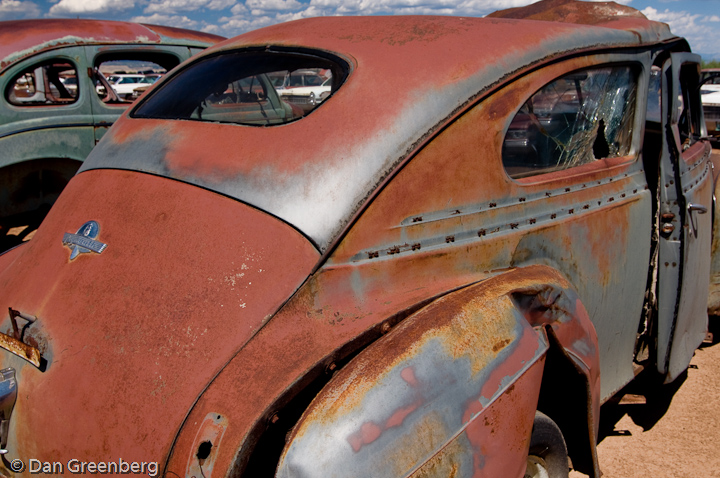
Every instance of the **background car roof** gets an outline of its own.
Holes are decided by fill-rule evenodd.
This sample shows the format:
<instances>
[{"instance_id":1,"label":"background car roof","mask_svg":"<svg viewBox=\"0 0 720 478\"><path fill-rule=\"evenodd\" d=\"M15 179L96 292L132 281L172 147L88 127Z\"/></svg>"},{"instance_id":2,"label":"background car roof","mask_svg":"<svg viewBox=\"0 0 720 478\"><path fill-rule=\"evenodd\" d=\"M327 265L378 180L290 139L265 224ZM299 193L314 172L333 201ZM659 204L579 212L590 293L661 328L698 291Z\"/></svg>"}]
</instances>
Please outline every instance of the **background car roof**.
<instances>
[{"instance_id":1,"label":"background car roof","mask_svg":"<svg viewBox=\"0 0 720 478\"><path fill-rule=\"evenodd\" d=\"M206 47L223 40L221 36L200 32L164 26L139 24L127 22L75 19L42 19L40 20L21 20L0 22L0 72L12 63L40 52L73 45L102 44L161 44Z\"/></svg>"}]
</instances>

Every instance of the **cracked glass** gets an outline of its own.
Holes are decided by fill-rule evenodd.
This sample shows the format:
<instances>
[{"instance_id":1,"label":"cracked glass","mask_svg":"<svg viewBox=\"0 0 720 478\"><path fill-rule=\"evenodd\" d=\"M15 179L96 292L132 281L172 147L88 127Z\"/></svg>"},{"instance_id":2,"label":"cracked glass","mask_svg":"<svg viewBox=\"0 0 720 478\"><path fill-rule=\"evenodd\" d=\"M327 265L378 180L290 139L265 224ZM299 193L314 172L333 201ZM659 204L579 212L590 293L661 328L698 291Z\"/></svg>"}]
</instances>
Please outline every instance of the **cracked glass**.
<instances>
[{"instance_id":1,"label":"cracked glass","mask_svg":"<svg viewBox=\"0 0 720 478\"><path fill-rule=\"evenodd\" d=\"M577 71L553 81L535 93L520 109L512 121L505 137L502 153L504 167L511 177L520 178L562 170L589 163L599 159L625 156L630 153L637 88L637 72L629 66L611 66Z\"/></svg>"}]
</instances>

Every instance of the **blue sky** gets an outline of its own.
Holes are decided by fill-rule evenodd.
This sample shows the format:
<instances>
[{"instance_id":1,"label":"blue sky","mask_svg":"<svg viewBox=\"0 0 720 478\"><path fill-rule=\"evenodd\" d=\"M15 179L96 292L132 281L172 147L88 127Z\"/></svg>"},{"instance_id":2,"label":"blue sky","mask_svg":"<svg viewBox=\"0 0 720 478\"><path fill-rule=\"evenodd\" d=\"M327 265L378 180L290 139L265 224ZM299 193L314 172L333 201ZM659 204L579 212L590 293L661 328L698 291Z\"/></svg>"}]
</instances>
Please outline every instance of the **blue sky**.
<instances>
[{"instance_id":1,"label":"blue sky","mask_svg":"<svg viewBox=\"0 0 720 478\"><path fill-rule=\"evenodd\" d=\"M206 31L229 37L264 26L300 18L328 15L428 14L474 16L483 16L497 9L527 5L533 2L526 0L0 0L0 20L53 17L58 18L89 18L125 20L174 26ZM675 34L687 38L693 50L708 60L715 58L720 59L720 0L623 0L619 2L641 10L648 18L668 23Z\"/></svg>"}]
</instances>

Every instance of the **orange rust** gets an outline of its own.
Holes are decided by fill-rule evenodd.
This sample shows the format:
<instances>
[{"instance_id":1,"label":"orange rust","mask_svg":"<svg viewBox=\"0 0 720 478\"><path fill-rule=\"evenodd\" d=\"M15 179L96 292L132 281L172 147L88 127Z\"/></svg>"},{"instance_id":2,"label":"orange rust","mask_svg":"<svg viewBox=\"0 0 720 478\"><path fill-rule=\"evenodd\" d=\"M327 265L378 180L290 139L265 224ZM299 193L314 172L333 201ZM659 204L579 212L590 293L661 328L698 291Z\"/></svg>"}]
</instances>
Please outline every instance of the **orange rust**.
<instances>
[{"instance_id":1,"label":"orange rust","mask_svg":"<svg viewBox=\"0 0 720 478\"><path fill-rule=\"evenodd\" d=\"M386 463L390 464L391 474L388 476L406 476L408 472L414 469L417 464L416 460L417 456L430 456L434 450L440 449L444 445L443 440L446 435L446 425L436 411L430 411L417 420L411 427L388 448L382 451L382 456Z\"/></svg>"},{"instance_id":2,"label":"orange rust","mask_svg":"<svg viewBox=\"0 0 720 478\"><path fill-rule=\"evenodd\" d=\"M487 17L494 18L510 18L559 22L564 22L576 24L596 25L603 24L621 17L631 17L648 20L641 12L633 8L613 2L583 2L572 0L542 0L527 6L506 9L490 13Z\"/></svg>"},{"instance_id":3,"label":"orange rust","mask_svg":"<svg viewBox=\"0 0 720 478\"><path fill-rule=\"evenodd\" d=\"M77 459L101 457L104 445L128 454L124 459L168 456L176 428L187 414L187 407L207 385L208 373L216 373L302 283L318 259L319 253L295 230L261 212L214 193L150 175L117 171L90 171L74 177L42 225L47 234L38 235L23 248L21 256L34 258L31 264L0 274L0 302L41 318L45 336L51 337L55 357L42 377L23 371L23 388L28 394L22 405L33 412L22 415L25 426L16 428L16 442L54 443L48 437L65 436L62 453L46 445L35 457L55 460L74 452ZM69 250L58 242L65 232L73 232L91 217L101 225L99 239L111 245L102 255L83 255L70 263ZM67 397L82 412L70 428L54 408L43 405L49 397ZM136 410L131 418L120 420L112 403L121 403ZM87 442L100 420L110 432L101 441ZM148 427L159 431L151 444L142 437ZM101 306L91 298L103 297Z\"/></svg>"},{"instance_id":4,"label":"orange rust","mask_svg":"<svg viewBox=\"0 0 720 478\"><path fill-rule=\"evenodd\" d=\"M494 352L498 352L510 343L511 343L511 339L505 339L493 345L492 350Z\"/></svg>"},{"instance_id":5,"label":"orange rust","mask_svg":"<svg viewBox=\"0 0 720 478\"><path fill-rule=\"evenodd\" d=\"M517 380L514 387L505 392L477 418L470 423L464 433L473 445L476 476L522 476L525 466L528 443L538 399L543 369L544 359L537 363ZM499 435L496 431L503 431Z\"/></svg>"},{"instance_id":6,"label":"orange rust","mask_svg":"<svg viewBox=\"0 0 720 478\"><path fill-rule=\"evenodd\" d=\"M2 333L0 333L0 347L40 368L42 357L40 352L36 347L26 344L15 338Z\"/></svg>"},{"instance_id":7,"label":"orange rust","mask_svg":"<svg viewBox=\"0 0 720 478\"><path fill-rule=\"evenodd\" d=\"M436 454L426 462L415 472L409 478L425 478L444 477L453 478L457 476L460 470L458 464L462 459L467 450L464 448L460 439L455 439L443 448Z\"/></svg>"}]
</instances>

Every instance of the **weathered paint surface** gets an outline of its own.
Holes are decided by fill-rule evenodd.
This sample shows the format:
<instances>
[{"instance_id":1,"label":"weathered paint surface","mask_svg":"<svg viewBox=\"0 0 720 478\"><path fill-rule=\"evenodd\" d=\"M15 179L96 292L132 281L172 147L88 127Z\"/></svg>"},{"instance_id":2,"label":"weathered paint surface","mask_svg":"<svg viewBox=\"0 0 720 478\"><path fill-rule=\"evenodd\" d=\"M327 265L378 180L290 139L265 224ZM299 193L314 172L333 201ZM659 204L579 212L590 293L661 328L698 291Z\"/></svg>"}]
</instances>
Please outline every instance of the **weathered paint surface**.
<instances>
[{"instance_id":1,"label":"weathered paint surface","mask_svg":"<svg viewBox=\"0 0 720 478\"><path fill-rule=\"evenodd\" d=\"M297 226L325 251L377 187L391 171L460 109L498 84L530 68L556 57L594 47L634 46L643 44L634 33L610 28L557 24L550 28L543 22L500 19L433 17L349 17L310 19L255 31L207 50L204 54L259 45L302 46L333 52L349 60L352 70L344 85L323 106L301 120L286 125L265 128L180 121L123 118L83 165L83 170L107 167L121 167L167 175L243 199ZM467 54L467 45L483 45L483 54ZM207 143L217 149L218 155L206 155ZM298 144L312 144L313 148L297 148ZM230 134L235 141L225 141ZM114 159L123 156L121 164Z\"/></svg>"},{"instance_id":2,"label":"weathered paint surface","mask_svg":"<svg viewBox=\"0 0 720 478\"><path fill-rule=\"evenodd\" d=\"M190 42L193 46L204 47L224 39L220 36L205 33L163 26L145 25L127 22L71 19L45 19L41 20L19 20L0 22L0 74L14 62L40 52L67 46L90 44L186 44Z\"/></svg>"},{"instance_id":3,"label":"weathered paint surface","mask_svg":"<svg viewBox=\"0 0 720 478\"><path fill-rule=\"evenodd\" d=\"M635 32L644 42L661 41L672 36L668 25L663 23L650 21L640 12L633 8L613 2L601 2L586 4L564 0L548 0L517 8L509 8L491 13L487 17L496 18L510 18L569 23L573 24L601 26Z\"/></svg>"},{"instance_id":4,"label":"weathered paint surface","mask_svg":"<svg viewBox=\"0 0 720 478\"><path fill-rule=\"evenodd\" d=\"M495 476L486 466L499 457L484 448L508 442L517 447L514 454L505 457L507 462L518 464L518 470L505 476L521 476L525 435L512 433L513 425L503 420L498 426L510 432L493 439L466 430L473 421L482 421L484 412L542 357L548 346L512 303L512 297L485 283L443 297L406 320L390 333L365 351L340 372L315 400L293 432L278 469L278 477L358 476L407 476L462 434L453 453L458 460L459 476ZM523 408L525 425L534 414L541 374L535 371Z\"/></svg>"},{"instance_id":5,"label":"weathered paint surface","mask_svg":"<svg viewBox=\"0 0 720 478\"><path fill-rule=\"evenodd\" d=\"M0 304L39 317L38 332L49 367L45 373L4 355L0 364L18 368L20 394L11 431L11 453L53 458L65 453L92 459L108 450L129 459L161 461L172 476L239 474L267 433L285 437L282 424L290 402L315 380L327 384L296 430L285 458L305 457L292 451L317 434L316 422L334 426L341 440L327 442L337 455L350 459L380 448L364 466L426 476L441 470L471 476L520 476L548 343L556 339L588 385L590 444L594 444L599 403L632 378L632 360L645 289L652 227L652 197L639 156L640 134L636 135L632 154L529 180L512 181L501 167L502 138L515 112L532 92L567 72L593 65L632 61L645 80L650 53L564 56L596 47L636 46L652 40L629 31L493 19L428 18L316 19L269 28L226 43L220 49L262 44L303 45L334 51L353 67L346 84L310 116L289 125L265 128L124 118L107 136L86 169L75 178L31 243L0 258ZM60 238L89 220L98 220L107 250L100 255L84 254L72 261ZM287 220L315 241L322 255L296 229L233 198L239 198ZM467 55L467 44L482 44L487 55ZM638 90L638 110L643 112L645 88ZM65 413L78 417L69 433ZM213 445L206 459L200 446L207 441ZM413 432L427 439L420 443L406 439ZM405 69L429 73L409 76Z\"/></svg>"},{"instance_id":6,"label":"weathered paint surface","mask_svg":"<svg viewBox=\"0 0 720 478\"><path fill-rule=\"evenodd\" d=\"M13 267L0 274L0 310L14 309L38 318L26 333L35 332L46 339L43 356L49 363L45 372L7 353L0 354L0 367L13 366L18 372L22 397L14 409L8 444L9 456L34 457L40 461L97 460L120 453L124 460L162 462L188 409L212 376L249 339L305 279L319 255L297 231L263 213L213 193L172 181L136 173L103 171L75 176L31 242L13 251ZM101 254L86 253L70 261L70 249L62 244L64 233L74 233L89 219L101 225L98 239L108 245ZM0 322L3 332L13 331L8 316ZM98 440L98 423L107 432ZM68 416L74 417L72 426L68 427Z\"/></svg>"},{"instance_id":7,"label":"weathered paint surface","mask_svg":"<svg viewBox=\"0 0 720 478\"><path fill-rule=\"evenodd\" d=\"M167 470L179 474L185 470L186 459L197 452L191 447L199 424L207 411L213 410L227 417L231 424L217 453L215 469L232 469L238 458L241 462L252 451L257 438L253 434L258 424L268 423L273 415L283 416L282 397L295 387L298 377L306 377L319 363L323 368L341 359L362 344L357 338L371 330L381 330L381 323L395 323L393 316L407 314L417 303L442 291L451 289L455 279L438 276L432 280L425 269L411 269L409 264L404 264L405 272L376 269L376 284L364 291L352 289L352 276L358 272L336 267L320 270L293 298L233 359L208 388L192 411L176 442ZM479 330L500 330L503 336L482 346L485 356L458 358L468 374L475 370L479 381L475 402L478 408L464 419L467 420L495 398L499 388L508 387L524 365L518 365L520 361L533 358L543 342L538 333L521 325L526 319L507 310L503 316L518 328L507 327L489 311L496 310L489 303L487 321L478 325ZM567 335L584 329L591 335L583 341L568 340L568 347L583 343L587 345L581 357L594 369L591 386L597 388L597 364L594 360L592 327L583 315L584 309L576 307L575 295L567 289L568 283L548 267L536 266L516 270L480 284L465 296L477 295L479 304L494 297L508 305L503 297L515 290L522 291L541 284L564 292L565 298L557 302L555 318L565 317L559 329L567 322ZM385 412L385 424L412 416L414 402L406 396L411 401ZM509 360L519 368L495 362L495 372L482 366L504 350L516 350L516 360ZM401 384L413 381L421 372L396 370L395 380ZM521 337L535 345L522 347L503 341ZM462 351L470 343L460 340L450 354ZM371 390L372 380L362 378L357 386ZM363 399L360 395L353 403L338 402L335 406L352 407ZM417 273L415 287L403 282L413 273ZM396 341L404 343L406 334L391 332ZM371 369L381 373L383 362L375 361ZM242 396L244 400L228 402L227 396ZM362 433L353 440L357 445L364 441ZM595 403L599 405L599 390L594 390ZM584 326L573 325L575 320L583 320ZM240 453L233 447L233 443L241 444ZM532 422L534 407L526 417ZM402 355L402 348L398 348L392 355ZM529 358L517 358L529 352ZM545 323L537 319L537 327ZM363 369L363 376L371 372ZM366 431L372 436L373 428Z\"/></svg>"}]
</instances>

